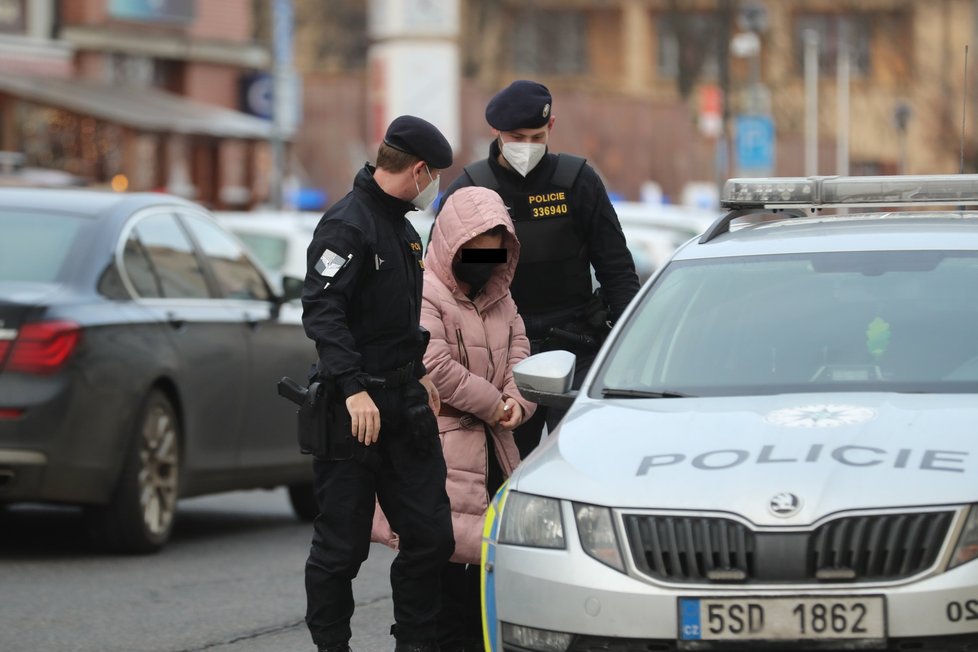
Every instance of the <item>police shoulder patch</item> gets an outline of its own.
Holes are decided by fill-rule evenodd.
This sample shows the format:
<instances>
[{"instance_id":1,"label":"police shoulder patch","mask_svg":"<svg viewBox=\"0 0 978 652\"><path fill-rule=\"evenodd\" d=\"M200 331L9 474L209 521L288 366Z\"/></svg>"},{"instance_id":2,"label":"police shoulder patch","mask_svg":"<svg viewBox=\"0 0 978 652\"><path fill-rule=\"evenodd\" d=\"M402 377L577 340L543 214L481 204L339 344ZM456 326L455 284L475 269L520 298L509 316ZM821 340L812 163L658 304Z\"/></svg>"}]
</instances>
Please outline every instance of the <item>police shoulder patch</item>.
<instances>
[{"instance_id":1,"label":"police shoulder patch","mask_svg":"<svg viewBox=\"0 0 978 652\"><path fill-rule=\"evenodd\" d=\"M327 279L332 279L345 265L351 256L345 257L327 248L322 255L314 267L315 271Z\"/></svg>"}]
</instances>

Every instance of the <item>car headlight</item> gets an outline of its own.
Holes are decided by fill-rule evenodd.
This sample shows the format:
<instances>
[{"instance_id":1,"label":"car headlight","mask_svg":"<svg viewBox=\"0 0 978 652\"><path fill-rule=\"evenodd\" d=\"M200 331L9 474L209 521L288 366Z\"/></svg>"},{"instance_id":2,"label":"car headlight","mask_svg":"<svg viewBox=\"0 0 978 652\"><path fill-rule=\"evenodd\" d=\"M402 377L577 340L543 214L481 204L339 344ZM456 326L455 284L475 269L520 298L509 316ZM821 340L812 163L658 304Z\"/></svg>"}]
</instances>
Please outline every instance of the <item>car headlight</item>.
<instances>
[{"instance_id":1,"label":"car headlight","mask_svg":"<svg viewBox=\"0 0 978 652\"><path fill-rule=\"evenodd\" d=\"M953 554L951 560L948 565L948 569L954 568L978 557L978 506L973 505L970 509Z\"/></svg>"},{"instance_id":2,"label":"car headlight","mask_svg":"<svg viewBox=\"0 0 978 652\"><path fill-rule=\"evenodd\" d=\"M501 520L499 542L525 546L561 549L565 547L559 500L511 491L506 499Z\"/></svg>"},{"instance_id":3,"label":"car headlight","mask_svg":"<svg viewBox=\"0 0 978 652\"><path fill-rule=\"evenodd\" d=\"M621 572L626 572L623 561L616 531L613 525L611 510L607 508L584 504L573 503L574 511L581 544L586 553L601 562Z\"/></svg>"}]
</instances>

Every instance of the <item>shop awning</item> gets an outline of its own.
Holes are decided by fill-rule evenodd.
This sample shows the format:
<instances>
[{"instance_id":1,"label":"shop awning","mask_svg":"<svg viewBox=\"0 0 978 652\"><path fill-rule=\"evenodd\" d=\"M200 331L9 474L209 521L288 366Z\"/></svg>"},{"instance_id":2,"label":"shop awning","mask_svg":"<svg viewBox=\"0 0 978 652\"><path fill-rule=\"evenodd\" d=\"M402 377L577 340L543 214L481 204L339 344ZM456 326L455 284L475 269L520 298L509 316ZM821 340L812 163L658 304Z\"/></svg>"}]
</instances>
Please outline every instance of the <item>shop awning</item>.
<instances>
[{"instance_id":1,"label":"shop awning","mask_svg":"<svg viewBox=\"0 0 978 652\"><path fill-rule=\"evenodd\" d=\"M144 131L248 139L270 139L273 134L272 122L236 111L195 101L157 89L106 85L87 80L0 75L0 92L40 104L62 108Z\"/></svg>"}]
</instances>

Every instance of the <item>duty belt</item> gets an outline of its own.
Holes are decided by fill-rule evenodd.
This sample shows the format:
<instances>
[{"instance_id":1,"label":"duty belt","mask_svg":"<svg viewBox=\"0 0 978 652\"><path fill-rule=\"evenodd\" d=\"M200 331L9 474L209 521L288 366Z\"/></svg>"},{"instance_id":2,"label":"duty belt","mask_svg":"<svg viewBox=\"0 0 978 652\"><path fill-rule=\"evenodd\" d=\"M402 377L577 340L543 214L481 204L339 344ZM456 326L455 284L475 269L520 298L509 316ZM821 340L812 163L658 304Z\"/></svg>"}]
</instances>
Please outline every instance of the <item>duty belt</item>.
<instances>
[{"instance_id":1,"label":"duty belt","mask_svg":"<svg viewBox=\"0 0 978 652\"><path fill-rule=\"evenodd\" d=\"M414 379L414 361L394 370L378 374L373 374L367 377L367 386L374 388L396 388L407 384Z\"/></svg>"}]
</instances>

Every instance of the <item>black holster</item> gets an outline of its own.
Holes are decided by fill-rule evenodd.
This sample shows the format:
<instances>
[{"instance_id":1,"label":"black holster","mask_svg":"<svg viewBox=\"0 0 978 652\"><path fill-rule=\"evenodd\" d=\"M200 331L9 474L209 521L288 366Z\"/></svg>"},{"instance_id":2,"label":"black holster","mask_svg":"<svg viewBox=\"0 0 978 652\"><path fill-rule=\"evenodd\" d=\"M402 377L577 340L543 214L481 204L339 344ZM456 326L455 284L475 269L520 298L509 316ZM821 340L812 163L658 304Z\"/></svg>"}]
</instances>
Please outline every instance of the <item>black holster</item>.
<instances>
[{"instance_id":1,"label":"black holster","mask_svg":"<svg viewBox=\"0 0 978 652\"><path fill-rule=\"evenodd\" d=\"M355 442L351 430L351 420L344 404L334 391L330 391L332 383L316 381L310 384L308 398L298 410L298 434L300 451L328 461L353 459Z\"/></svg>"},{"instance_id":2,"label":"black holster","mask_svg":"<svg viewBox=\"0 0 978 652\"><path fill-rule=\"evenodd\" d=\"M365 445L353 436L350 415L338 391L335 395L327 396L317 411L318 417L311 420L310 433L321 446L320 452L310 451L316 458L328 461L354 460L376 472L380 467L381 460L375 447Z\"/></svg>"},{"instance_id":3,"label":"black holster","mask_svg":"<svg viewBox=\"0 0 978 652\"><path fill-rule=\"evenodd\" d=\"M300 452L328 461L351 459L356 456L356 440L352 437L350 417L344 403L340 400L332 382L313 380L306 389L290 378L286 377L278 383L278 394L299 405L297 412L297 438Z\"/></svg>"},{"instance_id":4,"label":"black holster","mask_svg":"<svg viewBox=\"0 0 978 652\"><path fill-rule=\"evenodd\" d=\"M297 411L297 431L299 448L301 453L322 457L328 454L328 443L325 436L327 426L326 422L327 416L326 405L328 397L323 384L319 382L313 382L309 386L304 400Z\"/></svg>"}]
</instances>

